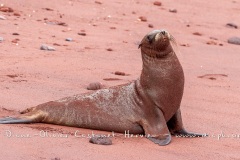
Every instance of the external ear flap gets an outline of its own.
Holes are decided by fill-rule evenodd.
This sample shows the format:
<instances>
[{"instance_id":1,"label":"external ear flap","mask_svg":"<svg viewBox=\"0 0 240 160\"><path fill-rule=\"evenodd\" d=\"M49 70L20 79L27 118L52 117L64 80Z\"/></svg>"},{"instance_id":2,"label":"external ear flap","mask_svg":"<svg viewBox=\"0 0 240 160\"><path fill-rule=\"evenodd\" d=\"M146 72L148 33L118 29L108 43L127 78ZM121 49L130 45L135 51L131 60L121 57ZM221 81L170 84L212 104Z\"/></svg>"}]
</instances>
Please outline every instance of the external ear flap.
<instances>
[{"instance_id":1,"label":"external ear flap","mask_svg":"<svg viewBox=\"0 0 240 160\"><path fill-rule=\"evenodd\" d=\"M140 43L138 47L138 50L142 45L142 43Z\"/></svg>"}]
</instances>

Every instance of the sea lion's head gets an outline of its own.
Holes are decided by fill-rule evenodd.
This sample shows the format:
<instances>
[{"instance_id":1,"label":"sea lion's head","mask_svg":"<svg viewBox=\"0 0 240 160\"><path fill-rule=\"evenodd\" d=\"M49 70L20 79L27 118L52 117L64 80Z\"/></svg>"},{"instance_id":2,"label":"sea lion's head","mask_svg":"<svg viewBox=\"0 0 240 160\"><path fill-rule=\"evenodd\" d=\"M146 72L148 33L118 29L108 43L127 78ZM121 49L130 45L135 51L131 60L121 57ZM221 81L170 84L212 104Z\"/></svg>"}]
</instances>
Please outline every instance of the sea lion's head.
<instances>
[{"instance_id":1,"label":"sea lion's head","mask_svg":"<svg viewBox=\"0 0 240 160\"><path fill-rule=\"evenodd\" d=\"M171 45L171 41L172 42L176 43L172 35L165 30L154 30L146 35L142 40L139 46L140 49L141 47L142 54L144 54L150 57L159 59L168 57L169 56L172 54L173 54L173 49Z\"/></svg>"}]
</instances>

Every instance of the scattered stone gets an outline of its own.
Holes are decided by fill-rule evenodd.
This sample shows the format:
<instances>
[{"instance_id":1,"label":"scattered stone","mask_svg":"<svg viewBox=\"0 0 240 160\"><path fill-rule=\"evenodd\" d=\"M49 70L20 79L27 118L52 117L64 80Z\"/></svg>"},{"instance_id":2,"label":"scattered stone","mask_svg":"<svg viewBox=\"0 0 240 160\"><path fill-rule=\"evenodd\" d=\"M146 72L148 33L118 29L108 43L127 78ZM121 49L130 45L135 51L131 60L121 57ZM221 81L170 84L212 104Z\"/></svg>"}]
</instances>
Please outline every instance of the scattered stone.
<instances>
[{"instance_id":1,"label":"scattered stone","mask_svg":"<svg viewBox=\"0 0 240 160\"><path fill-rule=\"evenodd\" d=\"M103 3L99 1L95 1L96 4L101 4Z\"/></svg>"},{"instance_id":2,"label":"scattered stone","mask_svg":"<svg viewBox=\"0 0 240 160\"><path fill-rule=\"evenodd\" d=\"M108 51L113 51L113 49L109 48L105 49Z\"/></svg>"},{"instance_id":3,"label":"scattered stone","mask_svg":"<svg viewBox=\"0 0 240 160\"><path fill-rule=\"evenodd\" d=\"M0 37L0 42L3 42L4 38L3 40L3 37Z\"/></svg>"},{"instance_id":4,"label":"scattered stone","mask_svg":"<svg viewBox=\"0 0 240 160\"><path fill-rule=\"evenodd\" d=\"M116 27L110 27L110 29L116 29Z\"/></svg>"},{"instance_id":5,"label":"scattered stone","mask_svg":"<svg viewBox=\"0 0 240 160\"><path fill-rule=\"evenodd\" d=\"M6 20L6 18L4 16L0 15L0 20Z\"/></svg>"},{"instance_id":6,"label":"scattered stone","mask_svg":"<svg viewBox=\"0 0 240 160\"><path fill-rule=\"evenodd\" d=\"M56 158L52 158L51 160L62 160L58 157L54 157Z\"/></svg>"},{"instance_id":7,"label":"scattered stone","mask_svg":"<svg viewBox=\"0 0 240 160\"><path fill-rule=\"evenodd\" d=\"M95 135L95 136L90 138L89 142L94 144L103 145L112 145L112 141L109 137L99 136Z\"/></svg>"},{"instance_id":8,"label":"scattered stone","mask_svg":"<svg viewBox=\"0 0 240 160\"><path fill-rule=\"evenodd\" d=\"M213 40L219 40L217 38L213 37L208 37Z\"/></svg>"},{"instance_id":9,"label":"scattered stone","mask_svg":"<svg viewBox=\"0 0 240 160\"><path fill-rule=\"evenodd\" d=\"M19 16L17 17L21 16L20 13L14 12L16 13L13 13L14 16Z\"/></svg>"},{"instance_id":10,"label":"scattered stone","mask_svg":"<svg viewBox=\"0 0 240 160\"><path fill-rule=\"evenodd\" d=\"M218 45L218 43L214 41L211 40L211 41L206 42L206 44L211 45Z\"/></svg>"},{"instance_id":11,"label":"scattered stone","mask_svg":"<svg viewBox=\"0 0 240 160\"><path fill-rule=\"evenodd\" d=\"M14 78L18 77L20 75L14 74L12 75L6 75L7 77Z\"/></svg>"},{"instance_id":12,"label":"scattered stone","mask_svg":"<svg viewBox=\"0 0 240 160\"><path fill-rule=\"evenodd\" d=\"M194 32L193 35L202 36L202 34L198 32Z\"/></svg>"},{"instance_id":13,"label":"scattered stone","mask_svg":"<svg viewBox=\"0 0 240 160\"><path fill-rule=\"evenodd\" d=\"M84 47L84 49L93 49L90 47Z\"/></svg>"},{"instance_id":14,"label":"scattered stone","mask_svg":"<svg viewBox=\"0 0 240 160\"><path fill-rule=\"evenodd\" d=\"M226 26L227 27L237 29L239 27L235 24L231 23L227 23Z\"/></svg>"},{"instance_id":15,"label":"scattered stone","mask_svg":"<svg viewBox=\"0 0 240 160\"><path fill-rule=\"evenodd\" d=\"M55 11L53 9L49 8L41 8L48 11Z\"/></svg>"},{"instance_id":16,"label":"scattered stone","mask_svg":"<svg viewBox=\"0 0 240 160\"><path fill-rule=\"evenodd\" d=\"M224 74L204 74L206 75L198 76L198 78L201 78L213 80L216 80L222 77L228 77L228 75Z\"/></svg>"},{"instance_id":17,"label":"scattered stone","mask_svg":"<svg viewBox=\"0 0 240 160\"><path fill-rule=\"evenodd\" d=\"M123 76L125 76L130 75L123 72L117 71L113 73L116 75Z\"/></svg>"},{"instance_id":18,"label":"scattered stone","mask_svg":"<svg viewBox=\"0 0 240 160\"><path fill-rule=\"evenodd\" d=\"M189 23L188 25L187 23L186 27L190 27Z\"/></svg>"},{"instance_id":19,"label":"scattered stone","mask_svg":"<svg viewBox=\"0 0 240 160\"><path fill-rule=\"evenodd\" d=\"M67 29L62 30L62 32L68 32L72 30L71 28L67 28Z\"/></svg>"},{"instance_id":20,"label":"scattered stone","mask_svg":"<svg viewBox=\"0 0 240 160\"><path fill-rule=\"evenodd\" d=\"M179 44L181 45L179 46L190 47L190 45L188 44Z\"/></svg>"},{"instance_id":21,"label":"scattered stone","mask_svg":"<svg viewBox=\"0 0 240 160\"><path fill-rule=\"evenodd\" d=\"M223 46L223 44L221 43L219 43L219 46Z\"/></svg>"},{"instance_id":22,"label":"scattered stone","mask_svg":"<svg viewBox=\"0 0 240 160\"><path fill-rule=\"evenodd\" d=\"M157 6L161 6L163 4L161 2L157 1L156 0L153 4Z\"/></svg>"},{"instance_id":23,"label":"scattered stone","mask_svg":"<svg viewBox=\"0 0 240 160\"><path fill-rule=\"evenodd\" d=\"M70 41L70 42L74 40L71 38L67 38L64 40L69 41Z\"/></svg>"},{"instance_id":24,"label":"scattered stone","mask_svg":"<svg viewBox=\"0 0 240 160\"><path fill-rule=\"evenodd\" d=\"M41 50L54 51L55 51L55 48L47 45L46 44L42 44L40 48Z\"/></svg>"},{"instance_id":25,"label":"scattered stone","mask_svg":"<svg viewBox=\"0 0 240 160\"><path fill-rule=\"evenodd\" d=\"M147 18L143 16L140 16L138 20L143 21L141 22L146 22L147 20Z\"/></svg>"},{"instance_id":26,"label":"scattered stone","mask_svg":"<svg viewBox=\"0 0 240 160\"><path fill-rule=\"evenodd\" d=\"M103 86L100 82L93 82L95 83L90 83L87 87L88 90L98 90L104 87Z\"/></svg>"},{"instance_id":27,"label":"scattered stone","mask_svg":"<svg viewBox=\"0 0 240 160\"><path fill-rule=\"evenodd\" d=\"M13 12L14 10L12 8L4 6L0 6L0 11L5 12Z\"/></svg>"},{"instance_id":28,"label":"scattered stone","mask_svg":"<svg viewBox=\"0 0 240 160\"><path fill-rule=\"evenodd\" d=\"M177 13L177 9L169 9L169 12L176 13Z\"/></svg>"},{"instance_id":29,"label":"scattered stone","mask_svg":"<svg viewBox=\"0 0 240 160\"><path fill-rule=\"evenodd\" d=\"M228 43L233 44L240 45L240 37L232 37L228 39Z\"/></svg>"},{"instance_id":30,"label":"scattered stone","mask_svg":"<svg viewBox=\"0 0 240 160\"><path fill-rule=\"evenodd\" d=\"M134 11L132 11L132 14L136 14L136 12Z\"/></svg>"},{"instance_id":31,"label":"scattered stone","mask_svg":"<svg viewBox=\"0 0 240 160\"><path fill-rule=\"evenodd\" d=\"M61 46L61 45L57 43L53 43L54 46Z\"/></svg>"},{"instance_id":32,"label":"scattered stone","mask_svg":"<svg viewBox=\"0 0 240 160\"><path fill-rule=\"evenodd\" d=\"M43 19L47 21L44 23L54 25L69 26L64 22L62 22L54 20L49 20L46 18Z\"/></svg>"},{"instance_id":33,"label":"scattered stone","mask_svg":"<svg viewBox=\"0 0 240 160\"><path fill-rule=\"evenodd\" d=\"M105 78L102 80L109 81L114 81L121 80L123 79L115 78Z\"/></svg>"},{"instance_id":34,"label":"scattered stone","mask_svg":"<svg viewBox=\"0 0 240 160\"><path fill-rule=\"evenodd\" d=\"M11 35L21 35L18 33L14 33Z\"/></svg>"},{"instance_id":35,"label":"scattered stone","mask_svg":"<svg viewBox=\"0 0 240 160\"><path fill-rule=\"evenodd\" d=\"M11 42L16 44L19 43L17 42L21 40L17 38L11 41Z\"/></svg>"},{"instance_id":36,"label":"scattered stone","mask_svg":"<svg viewBox=\"0 0 240 160\"><path fill-rule=\"evenodd\" d=\"M153 24L148 24L149 29L150 28L153 28L154 27Z\"/></svg>"},{"instance_id":37,"label":"scattered stone","mask_svg":"<svg viewBox=\"0 0 240 160\"><path fill-rule=\"evenodd\" d=\"M83 32L79 33L78 34L78 35L85 36L86 36L86 33L81 33Z\"/></svg>"}]
</instances>

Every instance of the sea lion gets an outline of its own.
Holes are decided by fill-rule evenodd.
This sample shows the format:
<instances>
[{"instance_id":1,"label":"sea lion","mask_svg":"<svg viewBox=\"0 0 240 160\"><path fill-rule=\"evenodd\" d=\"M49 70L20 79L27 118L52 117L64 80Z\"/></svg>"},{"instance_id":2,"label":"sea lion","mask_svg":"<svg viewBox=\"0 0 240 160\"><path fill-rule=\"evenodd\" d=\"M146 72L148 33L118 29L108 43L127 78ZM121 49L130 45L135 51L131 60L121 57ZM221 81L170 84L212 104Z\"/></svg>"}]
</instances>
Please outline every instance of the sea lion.
<instances>
[{"instance_id":1,"label":"sea lion","mask_svg":"<svg viewBox=\"0 0 240 160\"><path fill-rule=\"evenodd\" d=\"M198 137L206 136L203 134L190 133L184 130L181 116L180 105L184 88L184 75L182 67L173 49L172 42L175 42L174 38L166 30L155 30L145 35L140 44L143 66L140 78L133 82L127 84L111 87L107 89L103 89L93 92L81 94L42 104L35 107L29 108L21 112L23 114L13 117L8 117L0 119L0 124L19 123L47 123L77 127L117 132L124 133L126 130L133 134L141 134L150 135L146 137L158 145L166 145L170 143L171 139L171 135L181 134L181 136Z\"/></svg>"}]
</instances>

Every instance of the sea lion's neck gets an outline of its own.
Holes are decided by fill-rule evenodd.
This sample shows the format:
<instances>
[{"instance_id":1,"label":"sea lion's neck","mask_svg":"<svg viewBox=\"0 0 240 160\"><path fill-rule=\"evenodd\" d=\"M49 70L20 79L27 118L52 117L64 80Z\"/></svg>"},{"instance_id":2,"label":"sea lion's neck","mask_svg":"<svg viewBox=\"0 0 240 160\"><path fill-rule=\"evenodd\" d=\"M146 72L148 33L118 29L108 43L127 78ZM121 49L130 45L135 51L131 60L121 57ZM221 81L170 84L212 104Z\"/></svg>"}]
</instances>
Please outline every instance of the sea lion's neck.
<instances>
[{"instance_id":1,"label":"sea lion's neck","mask_svg":"<svg viewBox=\"0 0 240 160\"><path fill-rule=\"evenodd\" d=\"M146 54L142 51L142 55L143 67L140 79L140 84L143 89L144 87L145 95L146 93L149 97L149 98L153 100L154 104L161 108L162 109L161 107L172 107L176 109L177 106L178 108L181 101L184 85L184 76L183 72L182 67L174 51L172 50L170 51L166 57L161 58L151 57ZM170 117L165 117L168 118Z\"/></svg>"}]
</instances>

